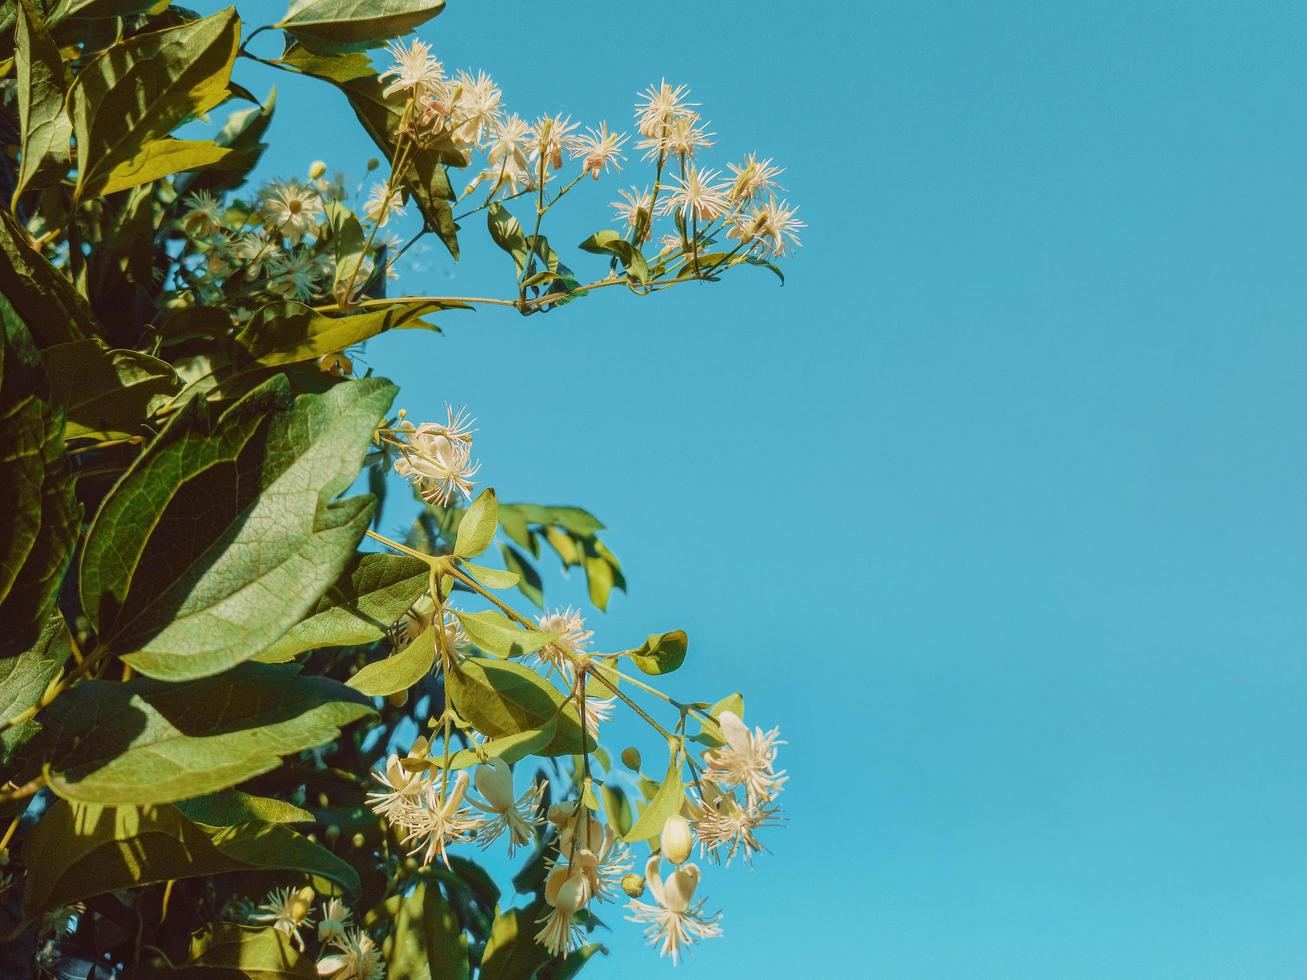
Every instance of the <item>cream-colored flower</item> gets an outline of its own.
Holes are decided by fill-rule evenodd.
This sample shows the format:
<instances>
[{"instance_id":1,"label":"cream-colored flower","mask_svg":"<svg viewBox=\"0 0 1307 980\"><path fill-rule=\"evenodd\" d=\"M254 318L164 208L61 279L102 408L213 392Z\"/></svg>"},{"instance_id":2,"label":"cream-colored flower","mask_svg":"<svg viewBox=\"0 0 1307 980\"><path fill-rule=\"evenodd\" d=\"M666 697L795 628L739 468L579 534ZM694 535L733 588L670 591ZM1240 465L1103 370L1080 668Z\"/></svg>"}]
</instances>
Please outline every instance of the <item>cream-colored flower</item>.
<instances>
[{"instance_id":1,"label":"cream-colored flower","mask_svg":"<svg viewBox=\"0 0 1307 980\"><path fill-rule=\"evenodd\" d=\"M627 920L646 926L645 933L648 943L660 946L660 956L669 956L675 966L684 948L702 939L718 937L723 933L719 925L720 913L704 914L704 900L693 901L701 877L699 868L693 864L686 864L671 873L665 881L660 876L660 855L653 855L647 862L645 875L647 886L655 900L655 905L632 899L627 907L632 913Z\"/></svg>"},{"instance_id":2,"label":"cream-colored flower","mask_svg":"<svg viewBox=\"0 0 1307 980\"><path fill-rule=\"evenodd\" d=\"M621 200L613 202L611 206L617 218L626 224L628 232L634 231L638 222L643 222L644 229L641 243L648 240L652 231L652 212L653 202L651 193L647 187L639 190L633 187L628 190L622 189L618 191Z\"/></svg>"},{"instance_id":3,"label":"cream-colored flower","mask_svg":"<svg viewBox=\"0 0 1307 980\"><path fill-rule=\"evenodd\" d=\"M321 199L316 192L302 186L295 180L270 183L263 191L261 198L261 210L265 228L272 232L288 237L295 244L306 234L312 232L323 217L324 211Z\"/></svg>"},{"instance_id":4,"label":"cream-colored flower","mask_svg":"<svg viewBox=\"0 0 1307 980\"><path fill-rule=\"evenodd\" d=\"M478 71L474 77L468 72L460 71L454 83L453 118L452 136L461 149L469 150L480 146L489 134L493 133L501 115L502 92L484 71Z\"/></svg>"},{"instance_id":5,"label":"cream-colored flower","mask_svg":"<svg viewBox=\"0 0 1307 980\"><path fill-rule=\"evenodd\" d=\"M727 741L725 745L705 751L702 756L706 767L702 778L718 786L726 788L737 786L744 788L750 805L771 800L779 793L786 778L784 772L777 773L774 769L777 751L779 728L765 733L760 727L751 732L737 715L729 711L723 711L718 717L718 724Z\"/></svg>"},{"instance_id":6,"label":"cream-colored flower","mask_svg":"<svg viewBox=\"0 0 1307 980\"><path fill-rule=\"evenodd\" d=\"M599 129L587 127L585 134L573 138L570 151L573 159L583 159L582 172L597 180L604 169L611 169L616 172L621 170L620 162L624 158L620 150L629 138L626 134L610 132L606 122L601 122Z\"/></svg>"},{"instance_id":7,"label":"cream-colored flower","mask_svg":"<svg viewBox=\"0 0 1307 980\"><path fill-rule=\"evenodd\" d=\"M469 795L468 802L474 807L492 816L481 823L477 833L477 843L483 848L488 847L506 831L509 837L508 850L510 859L518 847L531 842L534 838L534 829L543 819L538 812L540 801L547 784L543 782L533 783L521 797L514 798L512 770L502 759L494 758L477 767L474 783L481 800Z\"/></svg>"},{"instance_id":8,"label":"cream-colored flower","mask_svg":"<svg viewBox=\"0 0 1307 980\"><path fill-rule=\"evenodd\" d=\"M639 133L646 138L660 138L673 119L689 115L698 117L691 107L698 104L688 102L689 91L686 86L671 87L664 78L658 87L651 86L638 95L635 117Z\"/></svg>"},{"instance_id":9,"label":"cream-colored flower","mask_svg":"<svg viewBox=\"0 0 1307 980\"><path fill-rule=\"evenodd\" d=\"M547 875L545 885L545 899L552 911L536 922L545 924L535 937L536 941L542 945L554 956L564 956L579 944L582 933L574 918L575 914L585 906L590 898L589 887L585 876L566 865L557 865Z\"/></svg>"},{"instance_id":10,"label":"cream-colored flower","mask_svg":"<svg viewBox=\"0 0 1307 980\"><path fill-rule=\"evenodd\" d=\"M572 122L570 116L555 115L538 117L532 124L532 134L528 141L528 148L532 162L532 176L537 180L548 177L549 170L559 170L562 166L564 153L571 150L575 139L572 134L579 124Z\"/></svg>"},{"instance_id":11,"label":"cream-colored flower","mask_svg":"<svg viewBox=\"0 0 1307 980\"><path fill-rule=\"evenodd\" d=\"M384 771L372 774L386 789L369 793L367 797L372 810L398 826L413 827L412 816L421 806L426 779L422 772L410 772L404 769L397 754L392 753L389 757Z\"/></svg>"},{"instance_id":12,"label":"cream-colored flower","mask_svg":"<svg viewBox=\"0 0 1307 980\"><path fill-rule=\"evenodd\" d=\"M796 217L797 208L790 208L786 201L777 202L773 195L765 205L758 205L733 220L727 233L728 237L737 239L746 244L753 243L763 252L778 257L784 256L788 248L797 247L801 244L798 233L807 224Z\"/></svg>"},{"instance_id":13,"label":"cream-colored flower","mask_svg":"<svg viewBox=\"0 0 1307 980\"><path fill-rule=\"evenodd\" d=\"M377 223L378 227L384 227L392 216L403 217L406 212L402 202L402 192L397 188L391 188L387 182L374 183L369 197L364 206L363 211L367 220Z\"/></svg>"},{"instance_id":14,"label":"cream-colored flower","mask_svg":"<svg viewBox=\"0 0 1307 980\"><path fill-rule=\"evenodd\" d=\"M482 822L462 806L469 784L469 777L466 771L460 771L453 784L442 796L441 789L448 785L448 775L444 773L425 786L422 807L414 813L409 814L408 833L403 843L417 842L410 854L415 854L425 849L424 864L430 864L437 856L448 865L447 845L472 840Z\"/></svg>"},{"instance_id":15,"label":"cream-colored flower","mask_svg":"<svg viewBox=\"0 0 1307 980\"><path fill-rule=\"evenodd\" d=\"M394 464L395 473L410 479L417 487L424 500L446 506L457 491L470 501L473 485L471 479L481 467L471 459L471 438L452 431L449 425L426 423L415 427L405 420L395 429L403 438L405 444Z\"/></svg>"},{"instance_id":16,"label":"cream-colored flower","mask_svg":"<svg viewBox=\"0 0 1307 980\"><path fill-rule=\"evenodd\" d=\"M337 951L320 959L316 965L317 973L328 980L382 980L385 975L385 969L380 952L375 943L362 929L355 929L347 933L333 938L329 945Z\"/></svg>"},{"instance_id":17,"label":"cream-colored flower","mask_svg":"<svg viewBox=\"0 0 1307 980\"><path fill-rule=\"evenodd\" d=\"M184 230L195 238L216 234L223 226L223 215L221 203L215 195L205 190L200 190L188 196L184 202L188 208L181 221Z\"/></svg>"},{"instance_id":18,"label":"cream-colored flower","mask_svg":"<svg viewBox=\"0 0 1307 980\"><path fill-rule=\"evenodd\" d=\"M489 196L492 197L504 190L525 189L533 185L528 151L533 137L531 126L519 116L512 113L501 120L492 128L488 142L487 167L475 176L464 192L464 196L469 195L483 180L491 183Z\"/></svg>"},{"instance_id":19,"label":"cream-colored flower","mask_svg":"<svg viewBox=\"0 0 1307 980\"><path fill-rule=\"evenodd\" d=\"M289 257L279 257L269 263L269 279L267 286L268 290L290 299L307 301L317 294L320 287L322 275L318 260L311 252L300 251Z\"/></svg>"},{"instance_id":20,"label":"cream-colored flower","mask_svg":"<svg viewBox=\"0 0 1307 980\"><path fill-rule=\"evenodd\" d=\"M262 231L256 231L243 234L234 246L234 257L243 268L248 279L253 280L259 278L265 268L281 256L282 250L279 244Z\"/></svg>"},{"instance_id":21,"label":"cream-colored flower","mask_svg":"<svg viewBox=\"0 0 1307 980\"><path fill-rule=\"evenodd\" d=\"M729 208L728 194L729 186L718 181L720 172L716 170L704 170L690 162L686 167L684 178L672 175L668 178L673 184L667 196L659 203L658 209L661 214L679 213L687 223L694 217L701 222L709 222L723 215Z\"/></svg>"},{"instance_id":22,"label":"cream-colored flower","mask_svg":"<svg viewBox=\"0 0 1307 980\"><path fill-rule=\"evenodd\" d=\"M660 834L660 853L674 865L679 866L687 860L693 851L694 843L694 835L689 822L678 813L667 818Z\"/></svg>"},{"instance_id":23,"label":"cream-colored flower","mask_svg":"<svg viewBox=\"0 0 1307 980\"><path fill-rule=\"evenodd\" d=\"M585 725L587 732L592 738L597 739L600 725L611 717L617 700L612 697L607 698L595 697L587 695L585 699Z\"/></svg>"},{"instance_id":24,"label":"cream-colored flower","mask_svg":"<svg viewBox=\"0 0 1307 980\"><path fill-rule=\"evenodd\" d=\"M693 814L692 825L704 854L713 860L728 864L738 852L751 865L754 854L764 849L755 833L762 828L781 826L784 822L777 805L761 801L742 806L734 794L722 792L707 780L703 784L704 795L702 799L691 798L691 807Z\"/></svg>"},{"instance_id":25,"label":"cream-colored flower","mask_svg":"<svg viewBox=\"0 0 1307 980\"><path fill-rule=\"evenodd\" d=\"M417 95L428 94L443 87L445 77L443 65L431 52L432 46L414 37L407 45L397 40L390 41L386 49L394 60L392 65L378 75L378 81L391 77L395 79L383 89L383 96L388 97L397 92L407 92Z\"/></svg>"},{"instance_id":26,"label":"cream-colored flower","mask_svg":"<svg viewBox=\"0 0 1307 980\"><path fill-rule=\"evenodd\" d=\"M346 932L352 922L352 914L348 907L338 898L331 898L322 905L321 917L317 927L318 938L323 943L346 937Z\"/></svg>"},{"instance_id":27,"label":"cream-colored flower","mask_svg":"<svg viewBox=\"0 0 1307 980\"><path fill-rule=\"evenodd\" d=\"M536 655L536 662L558 668L569 680L573 675L573 659L584 654L594 631L587 630L579 611L569 607L538 616L537 623L542 632L563 633L558 639L544 646Z\"/></svg>"},{"instance_id":28,"label":"cream-colored flower","mask_svg":"<svg viewBox=\"0 0 1307 980\"><path fill-rule=\"evenodd\" d=\"M727 164L733 176L728 199L734 204L750 200L762 192L782 188L774 179L785 171L781 168L773 166L770 158L759 161L755 153L750 153L740 165Z\"/></svg>"},{"instance_id":29,"label":"cream-colored flower","mask_svg":"<svg viewBox=\"0 0 1307 980\"><path fill-rule=\"evenodd\" d=\"M694 112L674 116L663 128L659 135L642 139L636 144L637 148L645 150L644 159L649 160L685 158L692 158L699 149L713 146L715 142L709 138L714 134L697 125L698 117Z\"/></svg>"},{"instance_id":30,"label":"cream-colored flower","mask_svg":"<svg viewBox=\"0 0 1307 980\"><path fill-rule=\"evenodd\" d=\"M259 907L253 919L258 922L271 925L275 929L287 935L295 946L302 952L305 948L304 941L300 933L300 928L311 928L313 924L311 910L306 899L294 889L288 887L273 890Z\"/></svg>"}]
</instances>

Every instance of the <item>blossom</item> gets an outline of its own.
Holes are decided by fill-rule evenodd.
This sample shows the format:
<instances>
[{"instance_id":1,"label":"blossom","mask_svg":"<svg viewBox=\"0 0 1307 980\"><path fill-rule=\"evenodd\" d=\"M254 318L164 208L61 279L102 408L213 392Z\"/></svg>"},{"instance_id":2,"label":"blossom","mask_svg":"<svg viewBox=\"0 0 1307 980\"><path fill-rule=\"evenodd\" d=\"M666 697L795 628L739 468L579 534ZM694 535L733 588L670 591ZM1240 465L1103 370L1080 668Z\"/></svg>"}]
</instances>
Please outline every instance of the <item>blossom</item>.
<instances>
[{"instance_id":1,"label":"blossom","mask_svg":"<svg viewBox=\"0 0 1307 980\"><path fill-rule=\"evenodd\" d=\"M480 146L487 133L492 133L500 117L502 92L484 71L478 71L474 78L469 72L459 71L455 85L453 138L464 150Z\"/></svg>"},{"instance_id":2,"label":"blossom","mask_svg":"<svg viewBox=\"0 0 1307 980\"><path fill-rule=\"evenodd\" d=\"M584 654L585 649L593 635L593 631L584 629L584 621L579 611L569 607L537 617L538 628L543 632L563 634L536 653L537 662L559 668L568 679L572 676L573 670L572 660Z\"/></svg>"},{"instance_id":3,"label":"blossom","mask_svg":"<svg viewBox=\"0 0 1307 980\"><path fill-rule=\"evenodd\" d=\"M277 259L282 253L281 246L264 232L256 231L243 234L234 247L234 258L242 264L246 275L251 280L259 278L265 266Z\"/></svg>"},{"instance_id":4,"label":"blossom","mask_svg":"<svg viewBox=\"0 0 1307 980\"><path fill-rule=\"evenodd\" d=\"M327 955L316 963L317 974L330 980L381 980L385 975L385 968L375 942L361 929L355 929L347 933L333 938L329 944L339 952Z\"/></svg>"},{"instance_id":5,"label":"blossom","mask_svg":"<svg viewBox=\"0 0 1307 980\"><path fill-rule=\"evenodd\" d=\"M547 876L545 884L545 899L552 911L537 921L545 925L534 937L554 956L564 956L579 944L582 932L573 917L591 899L585 876L566 865L556 865Z\"/></svg>"},{"instance_id":6,"label":"blossom","mask_svg":"<svg viewBox=\"0 0 1307 980\"><path fill-rule=\"evenodd\" d=\"M691 797L692 825L704 853L713 860L721 860L724 854L726 865L737 853L742 853L746 862L751 863L754 854L764 848L754 832L765 827L779 826L783 823L778 806L761 801L742 806L733 794L723 793L710 782L704 781L703 786L704 795L702 799Z\"/></svg>"},{"instance_id":7,"label":"blossom","mask_svg":"<svg viewBox=\"0 0 1307 980\"><path fill-rule=\"evenodd\" d=\"M759 727L752 733L737 715L729 711L723 711L718 718L718 723L727 742L722 747L706 750L702 756L706 767L702 778L720 787L740 786L745 789L750 804L771 800L780 790L786 778L784 773L775 773L774 767L777 751L779 728L766 733Z\"/></svg>"},{"instance_id":8,"label":"blossom","mask_svg":"<svg viewBox=\"0 0 1307 980\"><path fill-rule=\"evenodd\" d=\"M184 230L194 236L203 236L215 234L222 228L223 214L219 199L209 191L201 190L188 196L185 200L188 209L181 221Z\"/></svg>"},{"instance_id":9,"label":"blossom","mask_svg":"<svg viewBox=\"0 0 1307 980\"><path fill-rule=\"evenodd\" d=\"M538 814L539 803L547 785L543 782L534 783L521 797L514 799L512 771L502 759L493 758L478 767L475 776L475 787L482 800L469 796L467 801L473 806L494 817L481 822L476 839L481 848L487 848L507 830L509 836L508 854L512 856L517 847L528 843L534 838L534 827L543 820Z\"/></svg>"},{"instance_id":10,"label":"blossom","mask_svg":"<svg viewBox=\"0 0 1307 980\"><path fill-rule=\"evenodd\" d=\"M456 491L470 500L473 484L471 480L481 465L471 460L472 420L462 409L457 414L447 405L447 424L425 423L416 427L406 420L397 427L396 433L403 437L401 455L394 463L395 472L412 480L425 500L446 505Z\"/></svg>"},{"instance_id":11,"label":"blossom","mask_svg":"<svg viewBox=\"0 0 1307 980\"><path fill-rule=\"evenodd\" d=\"M798 208L790 208L786 201L777 202L773 195L766 204L754 207L745 215L738 217L727 232L727 237L737 238L743 243L755 242L764 251L778 257L784 255L788 247L801 245L797 231L807 225L795 216Z\"/></svg>"},{"instance_id":12,"label":"blossom","mask_svg":"<svg viewBox=\"0 0 1307 980\"><path fill-rule=\"evenodd\" d=\"M297 891L287 887L273 890L269 893L265 902L261 904L253 917L255 921L267 924L288 936L296 947L302 951L305 949L303 938L300 934L300 927L312 927L312 914L307 902Z\"/></svg>"},{"instance_id":13,"label":"blossom","mask_svg":"<svg viewBox=\"0 0 1307 980\"><path fill-rule=\"evenodd\" d=\"M637 96L644 100L636 104L636 116L637 128L641 135L647 138L660 138L673 119L688 114L697 116L690 107L698 104L686 102L690 90L685 86L670 87L664 78L657 88L651 85Z\"/></svg>"},{"instance_id":14,"label":"blossom","mask_svg":"<svg viewBox=\"0 0 1307 980\"><path fill-rule=\"evenodd\" d=\"M405 825L409 813L419 807L424 786L424 776L419 772L410 772L404 769L397 754L393 753L389 756L384 772L373 772L373 777L386 787L385 791L373 791L366 796L373 811L396 824Z\"/></svg>"},{"instance_id":15,"label":"blossom","mask_svg":"<svg viewBox=\"0 0 1307 980\"><path fill-rule=\"evenodd\" d=\"M637 144L637 148L646 150L645 159L652 160L680 157L685 158L693 157L698 149L712 146L715 142L708 138L715 134L707 132L705 128L697 126L698 116L693 113L674 115L657 135L640 140Z\"/></svg>"},{"instance_id":16,"label":"blossom","mask_svg":"<svg viewBox=\"0 0 1307 980\"><path fill-rule=\"evenodd\" d=\"M347 929L351 923L352 915L347 906L339 898L332 898L323 904L321 916L317 929L318 939L324 943L345 937Z\"/></svg>"},{"instance_id":17,"label":"blossom","mask_svg":"<svg viewBox=\"0 0 1307 980\"><path fill-rule=\"evenodd\" d=\"M610 167L615 171L621 171L620 161L624 158L620 151L629 138L624 134L610 132L606 122L601 122L599 129L587 127L585 135L574 137L571 146L571 154L574 159L583 159L582 172L597 180L603 170Z\"/></svg>"},{"instance_id":18,"label":"blossom","mask_svg":"<svg viewBox=\"0 0 1307 980\"><path fill-rule=\"evenodd\" d=\"M439 89L445 80L443 64L431 52L431 46L414 37L407 45L395 40L387 44L387 51L394 60L393 64L377 76L380 81L393 76L394 80L383 89L383 96L388 97L396 92L404 91L422 95Z\"/></svg>"},{"instance_id":19,"label":"blossom","mask_svg":"<svg viewBox=\"0 0 1307 980\"><path fill-rule=\"evenodd\" d=\"M720 172L712 169L701 169L693 162L686 166L684 177L669 176L674 185L658 207L661 214L680 213L683 219L688 222L693 217L701 221L711 221L725 213L729 207L727 195L728 189L725 184L717 183Z\"/></svg>"},{"instance_id":20,"label":"blossom","mask_svg":"<svg viewBox=\"0 0 1307 980\"><path fill-rule=\"evenodd\" d=\"M770 158L759 161L754 153L750 153L740 165L727 164L732 174L732 183L729 198L733 204L751 199L764 190L779 189L780 185L775 182L775 178L784 172L782 168L774 167Z\"/></svg>"},{"instance_id":21,"label":"blossom","mask_svg":"<svg viewBox=\"0 0 1307 980\"><path fill-rule=\"evenodd\" d=\"M307 301L317 293L321 280L321 269L316 258L309 252L301 251L289 257L278 256L269 262L270 280L266 286L269 290L285 297L303 301Z\"/></svg>"},{"instance_id":22,"label":"blossom","mask_svg":"<svg viewBox=\"0 0 1307 980\"><path fill-rule=\"evenodd\" d=\"M424 863L429 865L437 855L448 865L447 846L452 843L461 843L473 838L481 822L466 809L461 807L468 788L469 778L466 771L460 771L452 787L448 787L448 774L444 773L424 787L422 806L416 810L405 812L405 828L409 831L403 842L418 842L410 853L414 855L425 848Z\"/></svg>"},{"instance_id":23,"label":"blossom","mask_svg":"<svg viewBox=\"0 0 1307 980\"><path fill-rule=\"evenodd\" d=\"M378 227L384 227L392 216L405 216L401 193L398 189L392 189L388 183L375 183L363 209L365 217L370 221L376 222Z\"/></svg>"},{"instance_id":24,"label":"blossom","mask_svg":"<svg viewBox=\"0 0 1307 980\"><path fill-rule=\"evenodd\" d=\"M76 928L80 916L85 913L86 907L84 903L76 902L59 906L46 913L43 917L40 929L40 934L51 936L55 939L63 939L70 935Z\"/></svg>"},{"instance_id":25,"label":"blossom","mask_svg":"<svg viewBox=\"0 0 1307 980\"><path fill-rule=\"evenodd\" d=\"M296 180L272 183L263 191L261 208L265 226L271 231L286 235L292 242L297 242L307 233L313 230L323 215L323 205L317 193L300 185Z\"/></svg>"},{"instance_id":26,"label":"blossom","mask_svg":"<svg viewBox=\"0 0 1307 980\"><path fill-rule=\"evenodd\" d=\"M510 114L501 120L492 128L488 146L487 158L488 166L475 176L464 192L465 196L469 194L483 181L491 181L490 198L504 189L516 187L524 189L532 184L528 155L528 149L533 133L530 125L518 115Z\"/></svg>"},{"instance_id":27,"label":"blossom","mask_svg":"<svg viewBox=\"0 0 1307 980\"><path fill-rule=\"evenodd\" d=\"M532 134L528 140L528 147L531 159L534 163L533 174L537 179L545 179L549 168L556 170L562 167L563 151L570 151L576 139L570 134L580 125L572 122L570 116L555 115L538 117L532 125Z\"/></svg>"},{"instance_id":28,"label":"blossom","mask_svg":"<svg viewBox=\"0 0 1307 980\"><path fill-rule=\"evenodd\" d=\"M629 230L634 231L638 223L643 222L644 228L642 241L647 241L652 231L651 211L653 206L652 196L648 188L638 190L633 187L628 190L623 188L617 192L622 200L614 202L610 205L618 219L624 222Z\"/></svg>"},{"instance_id":29,"label":"blossom","mask_svg":"<svg viewBox=\"0 0 1307 980\"><path fill-rule=\"evenodd\" d=\"M612 714L616 699L612 697L606 698L594 697L587 695L584 704L584 716L586 732L593 738L597 739L599 726L602 722L607 721Z\"/></svg>"},{"instance_id":30,"label":"blossom","mask_svg":"<svg viewBox=\"0 0 1307 980\"><path fill-rule=\"evenodd\" d=\"M652 945L660 945L660 956L670 956L675 966L685 947L699 940L721 936L722 931L719 925L720 913L704 914L704 901L694 902L694 895L701 877L699 868L693 864L686 864L671 873L665 881L660 876L660 855L654 855L647 861L645 879L656 904L633 900L626 906L632 913L627 920L645 925L646 940Z\"/></svg>"}]
</instances>

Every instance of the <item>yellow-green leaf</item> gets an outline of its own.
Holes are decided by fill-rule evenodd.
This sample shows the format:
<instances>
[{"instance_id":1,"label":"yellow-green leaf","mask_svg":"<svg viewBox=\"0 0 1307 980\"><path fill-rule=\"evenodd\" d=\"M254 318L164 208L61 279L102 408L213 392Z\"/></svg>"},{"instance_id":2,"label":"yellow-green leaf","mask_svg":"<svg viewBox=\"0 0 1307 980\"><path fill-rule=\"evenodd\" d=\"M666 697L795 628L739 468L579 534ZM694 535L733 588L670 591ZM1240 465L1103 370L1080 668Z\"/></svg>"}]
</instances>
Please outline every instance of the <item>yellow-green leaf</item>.
<instances>
[{"instance_id":1,"label":"yellow-green leaf","mask_svg":"<svg viewBox=\"0 0 1307 980\"><path fill-rule=\"evenodd\" d=\"M463 516L458 526L454 550L455 556L466 559L478 556L487 549L492 542L498 526L497 500L494 488L487 488L475 499Z\"/></svg>"}]
</instances>

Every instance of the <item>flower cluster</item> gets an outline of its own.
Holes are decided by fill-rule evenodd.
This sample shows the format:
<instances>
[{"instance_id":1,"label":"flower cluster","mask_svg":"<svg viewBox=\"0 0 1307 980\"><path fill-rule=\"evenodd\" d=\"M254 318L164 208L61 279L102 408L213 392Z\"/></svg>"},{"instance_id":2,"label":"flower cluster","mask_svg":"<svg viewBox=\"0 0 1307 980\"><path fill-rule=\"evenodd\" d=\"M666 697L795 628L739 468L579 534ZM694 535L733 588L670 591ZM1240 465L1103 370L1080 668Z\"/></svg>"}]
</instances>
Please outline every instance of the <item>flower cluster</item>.
<instances>
[{"instance_id":1,"label":"flower cluster","mask_svg":"<svg viewBox=\"0 0 1307 980\"><path fill-rule=\"evenodd\" d=\"M353 914L339 899L331 898L322 904L316 930L316 939L321 951L316 962L316 973L327 980L384 980L385 970L380 951L374 939L362 928L353 926ZM314 896L313 890L307 887L297 890L287 887L272 890L263 903L248 916L253 922L271 927L288 937L292 945L302 952L308 951L303 930L314 936L314 919L311 903Z\"/></svg>"},{"instance_id":2,"label":"flower cluster","mask_svg":"<svg viewBox=\"0 0 1307 980\"><path fill-rule=\"evenodd\" d=\"M447 405L446 423L424 423L417 426L402 417L396 426L380 429L380 438L399 451L393 467L396 473L411 480L425 501L445 506L457 493L470 500L473 486L472 478L481 466L471 456L475 420L462 409L456 411Z\"/></svg>"}]
</instances>

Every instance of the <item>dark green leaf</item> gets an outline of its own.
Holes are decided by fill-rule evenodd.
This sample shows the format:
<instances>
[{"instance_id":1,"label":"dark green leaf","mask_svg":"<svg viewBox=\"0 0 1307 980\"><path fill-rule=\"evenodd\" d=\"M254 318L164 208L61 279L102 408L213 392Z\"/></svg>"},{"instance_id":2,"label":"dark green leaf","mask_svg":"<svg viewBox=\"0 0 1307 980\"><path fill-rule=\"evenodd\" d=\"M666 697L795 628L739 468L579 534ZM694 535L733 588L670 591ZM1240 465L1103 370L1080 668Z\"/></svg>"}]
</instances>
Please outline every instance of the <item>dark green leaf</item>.
<instances>
[{"instance_id":1,"label":"dark green leaf","mask_svg":"<svg viewBox=\"0 0 1307 980\"><path fill-rule=\"evenodd\" d=\"M60 673L63 665L70 656L70 639L63 617L57 613L48 619L34 645L16 656L0 659L0 723L5 723L33 707ZM37 720L29 720L0 732L0 764L7 764L15 749L29 740L41 727Z\"/></svg>"},{"instance_id":2,"label":"dark green leaf","mask_svg":"<svg viewBox=\"0 0 1307 980\"><path fill-rule=\"evenodd\" d=\"M314 50L324 52L359 50L377 46L388 39L402 36L441 12L445 0L292 0L286 16L277 25Z\"/></svg>"},{"instance_id":3,"label":"dark green leaf","mask_svg":"<svg viewBox=\"0 0 1307 980\"><path fill-rule=\"evenodd\" d=\"M478 980L530 980L551 958L549 952L533 938L540 928L535 922L550 910L540 901L528 907L500 910L496 916L483 955Z\"/></svg>"},{"instance_id":4,"label":"dark green leaf","mask_svg":"<svg viewBox=\"0 0 1307 980\"><path fill-rule=\"evenodd\" d=\"M520 274L526 262L528 253L527 243L519 221L499 202L494 202L487 210L487 226L492 239L500 248L512 257Z\"/></svg>"},{"instance_id":5,"label":"dark green leaf","mask_svg":"<svg viewBox=\"0 0 1307 980\"><path fill-rule=\"evenodd\" d=\"M148 976L182 976L202 980L211 977L215 980L227 980L237 977L253 980L320 980L313 959L295 949L288 935L270 926L257 927L240 925L228 922L218 922L210 926L200 935L192 939L189 960L175 969L161 969Z\"/></svg>"},{"instance_id":6,"label":"dark green leaf","mask_svg":"<svg viewBox=\"0 0 1307 980\"><path fill-rule=\"evenodd\" d=\"M374 502L368 495L336 500L353 482L374 429L397 390L381 378L337 384L322 395L303 395L291 401L288 380L279 374L218 415L202 397L188 402L130 467L101 506L88 534L81 562L81 598L101 641L149 676L183 679L210 675L260 653L297 624L345 569L369 523Z\"/></svg>"},{"instance_id":7,"label":"dark green leaf","mask_svg":"<svg viewBox=\"0 0 1307 980\"><path fill-rule=\"evenodd\" d=\"M578 716L573 705L564 706L564 696L541 676L515 662L473 658L465 660L446 676L446 681L455 709L480 732L493 738L501 738L544 727L552 720L557 720L556 736L538 754L545 755L571 754L582 751L582 739Z\"/></svg>"},{"instance_id":8,"label":"dark green leaf","mask_svg":"<svg viewBox=\"0 0 1307 980\"><path fill-rule=\"evenodd\" d=\"M72 125L63 107L70 79L55 42L49 35L33 0L21 0L17 5L16 47L17 97L22 136L20 168L13 197L15 202L27 186L43 186L58 180L67 171Z\"/></svg>"},{"instance_id":9,"label":"dark green leaf","mask_svg":"<svg viewBox=\"0 0 1307 980\"><path fill-rule=\"evenodd\" d=\"M73 288L69 280L32 247L26 233L7 210L0 208L0 294L32 332L38 346L43 347L99 333L87 301Z\"/></svg>"},{"instance_id":10,"label":"dark green leaf","mask_svg":"<svg viewBox=\"0 0 1307 980\"><path fill-rule=\"evenodd\" d=\"M597 232L581 243L579 247L586 251L597 254L609 253L617 257L630 277L642 283L647 283L649 278L648 265L642 252L616 231L605 230Z\"/></svg>"},{"instance_id":11,"label":"dark green leaf","mask_svg":"<svg viewBox=\"0 0 1307 980\"><path fill-rule=\"evenodd\" d=\"M45 729L20 753L25 761L45 766L49 785L58 795L71 800L115 805L171 802L221 790L277 767L284 756L327 743L337 737L343 726L374 713L369 699L343 685L323 677L303 677L292 667L246 663L211 678L171 684L142 678L129 682L83 681L70 687L40 715Z\"/></svg>"},{"instance_id":12,"label":"dark green leaf","mask_svg":"<svg viewBox=\"0 0 1307 980\"><path fill-rule=\"evenodd\" d=\"M468 943L457 917L434 882L420 881L410 894L399 899L393 916L394 926L382 948L388 976L408 980L466 980L470 975L468 960Z\"/></svg>"},{"instance_id":13,"label":"dark green leaf","mask_svg":"<svg viewBox=\"0 0 1307 980\"><path fill-rule=\"evenodd\" d=\"M50 383L51 399L64 408L66 416L63 438L90 437L108 439L140 434L142 423L181 389L181 381L169 363L136 351L107 349L96 339L88 339L47 347L40 356Z\"/></svg>"}]
</instances>

